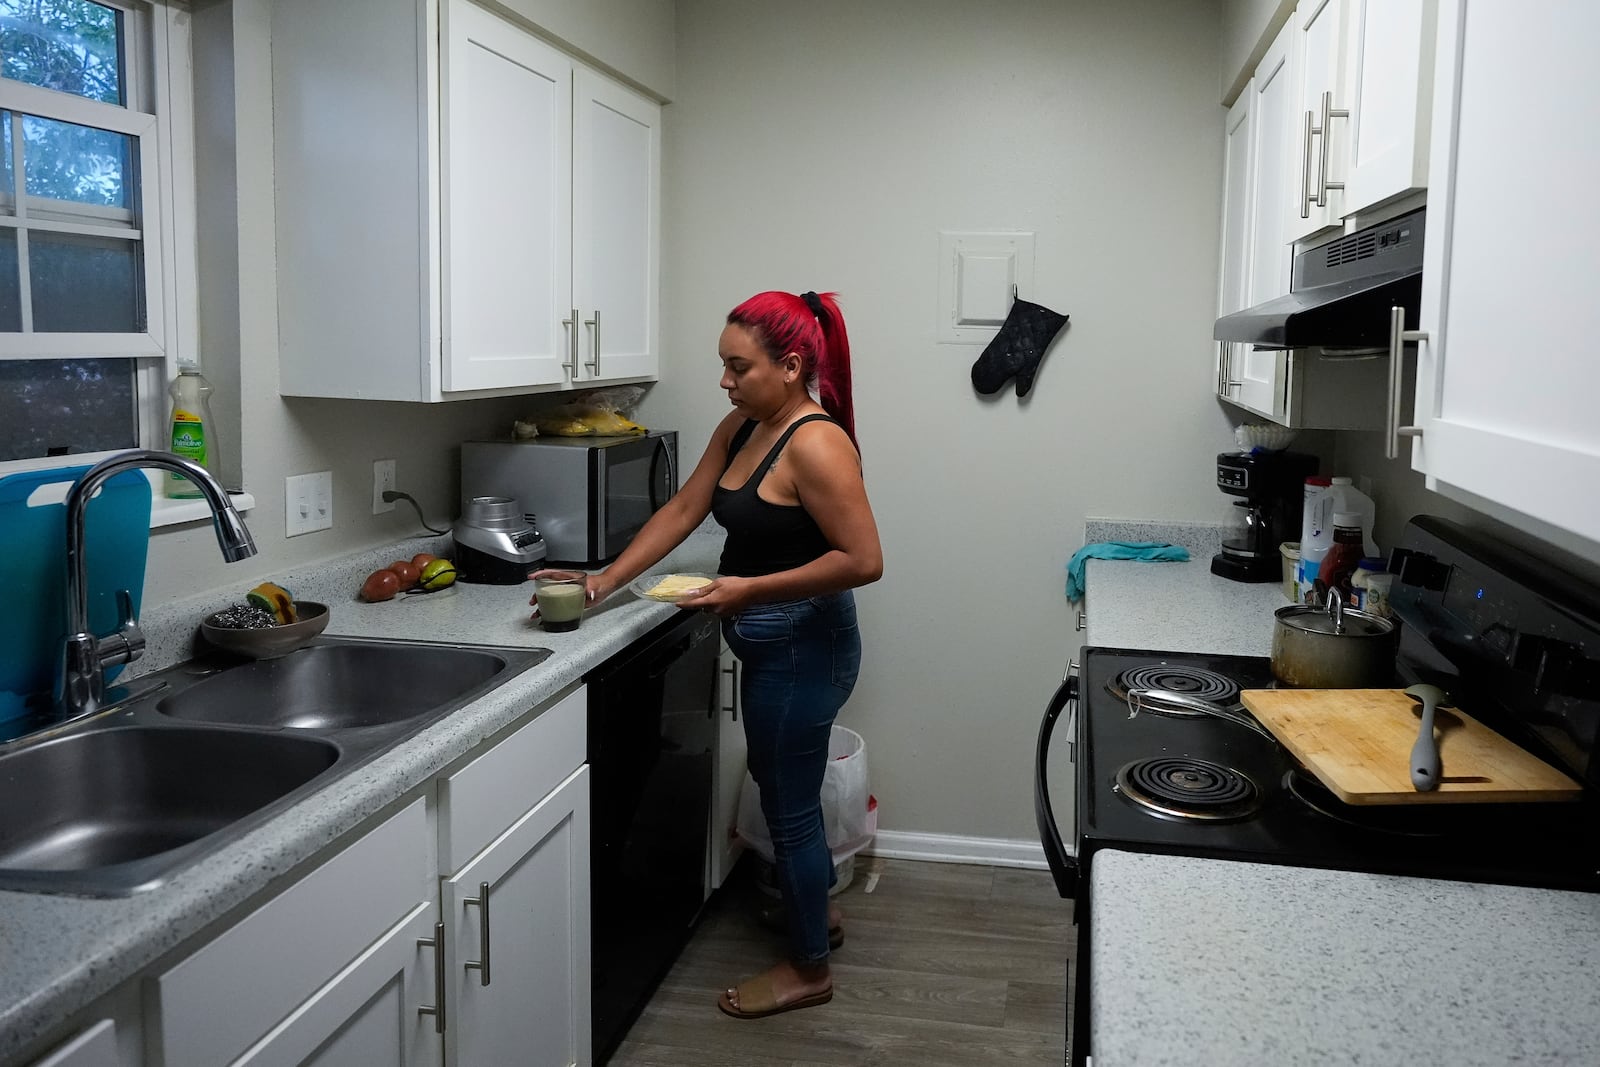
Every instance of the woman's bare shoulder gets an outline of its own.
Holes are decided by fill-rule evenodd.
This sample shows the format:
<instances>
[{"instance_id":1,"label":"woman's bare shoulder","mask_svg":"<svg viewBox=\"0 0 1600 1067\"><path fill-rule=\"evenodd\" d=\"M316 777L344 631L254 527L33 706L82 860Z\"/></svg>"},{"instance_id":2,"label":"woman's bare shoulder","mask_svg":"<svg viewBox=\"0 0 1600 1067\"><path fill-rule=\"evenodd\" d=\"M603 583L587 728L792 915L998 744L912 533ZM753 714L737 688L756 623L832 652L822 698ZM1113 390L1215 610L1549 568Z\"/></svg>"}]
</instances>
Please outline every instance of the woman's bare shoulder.
<instances>
[{"instance_id":1,"label":"woman's bare shoulder","mask_svg":"<svg viewBox=\"0 0 1600 1067\"><path fill-rule=\"evenodd\" d=\"M820 463L832 465L846 459L859 464L859 457L855 446L842 426L832 418L813 420L797 427L791 439L794 455L803 464Z\"/></svg>"}]
</instances>

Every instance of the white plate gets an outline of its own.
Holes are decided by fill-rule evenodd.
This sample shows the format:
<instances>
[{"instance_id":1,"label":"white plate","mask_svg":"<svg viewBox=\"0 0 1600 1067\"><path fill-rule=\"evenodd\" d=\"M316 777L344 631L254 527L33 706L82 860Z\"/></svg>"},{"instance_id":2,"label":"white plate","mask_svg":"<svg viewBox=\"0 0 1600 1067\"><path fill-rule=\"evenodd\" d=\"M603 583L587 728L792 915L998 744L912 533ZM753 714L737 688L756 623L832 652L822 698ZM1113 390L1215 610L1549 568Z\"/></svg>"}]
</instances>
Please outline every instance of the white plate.
<instances>
[{"instance_id":1,"label":"white plate","mask_svg":"<svg viewBox=\"0 0 1600 1067\"><path fill-rule=\"evenodd\" d=\"M676 571L670 572L665 571L640 577L629 584L629 588L638 598L666 603L676 603L685 598L686 593L670 594L654 594L650 592L660 582L670 577L704 579L708 581L715 580L716 575L699 572Z\"/></svg>"}]
</instances>

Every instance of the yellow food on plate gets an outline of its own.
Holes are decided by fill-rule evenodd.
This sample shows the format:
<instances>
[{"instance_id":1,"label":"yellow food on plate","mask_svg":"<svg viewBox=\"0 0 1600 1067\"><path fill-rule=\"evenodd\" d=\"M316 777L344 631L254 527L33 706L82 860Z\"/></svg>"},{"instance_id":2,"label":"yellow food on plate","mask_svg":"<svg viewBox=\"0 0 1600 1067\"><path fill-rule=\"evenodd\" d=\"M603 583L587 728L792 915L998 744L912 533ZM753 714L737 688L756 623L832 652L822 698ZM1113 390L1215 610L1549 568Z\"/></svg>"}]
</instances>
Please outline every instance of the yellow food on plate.
<instances>
[{"instance_id":1,"label":"yellow food on plate","mask_svg":"<svg viewBox=\"0 0 1600 1067\"><path fill-rule=\"evenodd\" d=\"M659 581L646 592L647 596L663 599L673 599L710 584L712 580L708 578L679 575L668 575Z\"/></svg>"}]
</instances>

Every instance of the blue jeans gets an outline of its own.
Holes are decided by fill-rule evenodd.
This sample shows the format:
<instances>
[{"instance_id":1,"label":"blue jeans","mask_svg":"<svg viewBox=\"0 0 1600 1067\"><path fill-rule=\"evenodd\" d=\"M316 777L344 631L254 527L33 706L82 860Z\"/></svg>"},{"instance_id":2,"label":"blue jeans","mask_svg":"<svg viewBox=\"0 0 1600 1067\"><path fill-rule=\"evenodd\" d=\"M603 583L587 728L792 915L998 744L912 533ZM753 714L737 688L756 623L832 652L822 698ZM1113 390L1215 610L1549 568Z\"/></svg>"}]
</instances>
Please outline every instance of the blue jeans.
<instances>
[{"instance_id":1,"label":"blue jeans","mask_svg":"<svg viewBox=\"0 0 1600 1067\"><path fill-rule=\"evenodd\" d=\"M846 592L754 607L723 621L724 638L742 665L740 695L751 775L760 789L761 806L773 842L778 886L785 899L791 957L798 964L822 963L828 956L828 892L835 880L831 854L826 841L820 797L833 721L855 685L859 671L861 647L853 594Z\"/></svg>"}]
</instances>

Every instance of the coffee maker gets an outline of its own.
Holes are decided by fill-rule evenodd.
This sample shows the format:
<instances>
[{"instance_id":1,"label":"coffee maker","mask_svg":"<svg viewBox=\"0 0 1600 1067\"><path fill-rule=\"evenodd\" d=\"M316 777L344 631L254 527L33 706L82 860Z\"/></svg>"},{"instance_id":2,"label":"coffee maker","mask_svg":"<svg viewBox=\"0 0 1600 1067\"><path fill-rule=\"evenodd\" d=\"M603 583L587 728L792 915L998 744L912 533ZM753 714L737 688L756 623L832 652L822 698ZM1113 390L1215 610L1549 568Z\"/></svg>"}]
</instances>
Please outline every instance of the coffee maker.
<instances>
[{"instance_id":1,"label":"coffee maker","mask_svg":"<svg viewBox=\"0 0 1600 1067\"><path fill-rule=\"evenodd\" d=\"M1258 451L1250 453L1227 452L1217 456L1217 486L1226 494L1242 498L1233 502L1245 511L1245 536L1222 541L1221 551L1212 557L1211 573L1239 582L1264 582L1280 580L1282 572L1280 543L1299 539L1304 496L1304 478L1316 474L1319 462L1316 456L1286 451Z\"/></svg>"}]
</instances>

